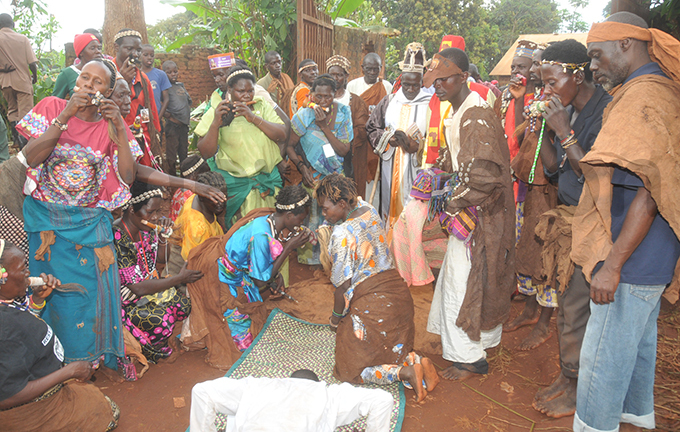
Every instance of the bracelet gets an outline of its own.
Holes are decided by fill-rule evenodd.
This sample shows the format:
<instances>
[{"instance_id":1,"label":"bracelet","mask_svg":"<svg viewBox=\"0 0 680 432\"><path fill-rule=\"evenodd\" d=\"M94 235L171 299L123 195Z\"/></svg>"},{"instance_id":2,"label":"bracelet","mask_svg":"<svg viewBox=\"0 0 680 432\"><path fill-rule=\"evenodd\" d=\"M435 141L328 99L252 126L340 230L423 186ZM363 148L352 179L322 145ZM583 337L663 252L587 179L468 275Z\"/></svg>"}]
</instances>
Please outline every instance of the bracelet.
<instances>
[{"instance_id":1,"label":"bracelet","mask_svg":"<svg viewBox=\"0 0 680 432\"><path fill-rule=\"evenodd\" d=\"M296 167L297 167L299 171L301 171L300 168L300 164L302 164L306 169L306 164L304 164L304 162L300 160L296 165Z\"/></svg>"},{"instance_id":2,"label":"bracelet","mask_svg":"<svg viewBox=\"0 0 680 432\"><path fill-rule=\"evenodd\" d=\"M345 315L341 314L340 314L336 312L335 311L333 308L332 313L333 315L337 317L341 317L341 318Z\"/></svg>"},{"instance_id":3,"label":"bracelet","mask_svg":"<svg viewBox=\"0 0 680 432\"><path fill-rule=\"evenodd\" d=\"M259 117L260 118L260 122L257 124L255 124L255 126L260 127L264 121L265 120L261 117ZM255 118L253 121L253 125L255 120ZM255 117L258 118L256 115Z\"/></svg>"},{"instance_id":4,"label":"bracelet","mask_svg":"<svg viewBox=\"0 0 680 432\"><path fill-rule=\"evenodd\" d=\"M572 137L572 139L563 144L562 145L563 150L565 150L565 151L570 147L578 143L578 140L574 137Z\"/></svg>"},{"instance_id":5,"label":"bracelet","mask_svg":"<svg viewBox=\"0 0 680 432\"><path fill-rule=\"evenodd\" d=\"M571 130L569 135L563 139L559 140L560 145L562 145L573 138L574 138L575 135L573 130Z\"/></svg>"},{"instance_id":6,"label":"bracelet","mask_svg":"<svg viewBox=\"0 0 680 432\"><path fill-rule=\"evenodd\" d=\"M68 129L68 125L59 121L56 117L51 121L51 125L53 125L60 129L63 132L67 130Z\"/></svg>"},{"instance_id":7,"label":"bracelet","mask_svg":"<svg viewBox=\"0 0 680 432\"><path fill-rule=\"evenodd\" d=\"M339 325L340 324L334 324L332 320L333 317L331 316L329 319L329 323L331 328L337 329Z\"/></svg>"},{"instance_id":8,"label":"bracelet","mask_svg":"<svg viewBox=\"0 0 680 432\"><path fill-rule=\"evenodd\" d=\"M45 298L40 305L36 304L33 300L33 296L31 294L30 299L30 304L29 306L34 309L41 309L45 307L46 303Z\"/></svg>"}]
</instances>

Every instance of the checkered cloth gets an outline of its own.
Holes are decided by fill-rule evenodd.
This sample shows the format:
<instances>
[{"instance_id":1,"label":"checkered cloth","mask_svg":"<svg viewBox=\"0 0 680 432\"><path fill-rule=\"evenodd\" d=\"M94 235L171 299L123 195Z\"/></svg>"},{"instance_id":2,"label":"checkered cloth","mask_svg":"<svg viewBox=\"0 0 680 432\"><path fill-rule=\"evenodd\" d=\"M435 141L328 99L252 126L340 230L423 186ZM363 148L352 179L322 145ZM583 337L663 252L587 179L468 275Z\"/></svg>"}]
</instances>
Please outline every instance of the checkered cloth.
<instances>
[{"instance_id":1,"label":"checkered cloth","mask_svg":"<svg viewBox=\"0 0 680 432\"><path fill-rule=\"evenodd\" d=\"M226 374L229 378L242 378L248 376L278 378L285 378L298 369L308 369L314 371L322 381L332 384L341 383L333 377L335 340L335 334L328 325L312 324L292 317L277 308L273 310L258 337ZM395 401L391 419L390 432L399 432L403 421L405 405L404 391L401 382L386 386L366 385L367 388L380 388L390 393ZM365 431L365 417L349 425L338 428L335 432ZM218 414L216 425L219 431L225 430L227 416Z\"/></svg>"}]
</instances>

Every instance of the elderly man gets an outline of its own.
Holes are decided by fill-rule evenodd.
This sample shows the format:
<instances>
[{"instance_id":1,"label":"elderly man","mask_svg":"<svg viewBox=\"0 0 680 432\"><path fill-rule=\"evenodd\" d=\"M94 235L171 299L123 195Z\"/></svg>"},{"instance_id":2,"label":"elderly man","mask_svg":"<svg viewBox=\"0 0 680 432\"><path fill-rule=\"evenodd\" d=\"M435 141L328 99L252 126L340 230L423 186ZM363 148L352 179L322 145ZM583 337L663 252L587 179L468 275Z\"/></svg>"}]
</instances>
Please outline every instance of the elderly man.
<instances>
[{"instance_id":1,"label":"elderly man","mask_svg":"<svg viewBox=\"0 0 680 432\"><path fill-rule=\"evenodd\" d=\"M30 42L27 37L14 31L14 22L9 14L3 13L0 17L0 86L7 103L7 116L11 126L15 144L21 147L27 142L17 134L14 127L33 106L33 85L37 80L37 59L31 47ZM0 153L7 153L7 144L6 141Z\"/></svg>"},{"instance_id":2,"label":"elderly man","mask_svg":"<svg viewBox=\"0 0 680 432\"><path fill-rule=\"evenodd\" d=\"M149 78L141 70L142 37L140 33L131 29L122 29L114 37L114 46L115 56L114 61L120 73L130 86L132 103L130 112L125 119L127 125L133 125L137 117L140 117L142 130L145 142L140 142L140 145L148 146L153 155L163 155L160 140L160 122L152 88ZM140 162L148 167L153 165L147 156L148 152L144 151L145 155Z\"/></svg>"},{"instance_id":3,"label":"elderly man","mask_svg":"<svg viewBox=\"0 0 680 432\"><path fill-rule=\"evenodd\" d=\"M469 62L465 52L456 48L448 48L435 55L424 78L424 86L434 85L439 100L450 102L451 108L444 116L444 135L448 150L439 156L449 158L450 165L457 176L445 209L452 217L477 214L479 221L468 237L463 239L457 235L450 235L445 257L436 286L426 331L441 335L444 358L454 363L441 373L445 379L460 380L475 374L485 374L489 371L485 349L496 346L500 341L503 322L507 319L510 309L510 295L515 288L514 247L515 228L513 211L514 207L509 153L500 123L492 110L479 94L470 90L467 85Z\"/></svg>"},{"instance_id":4,"label":"elderly man","mask_svg":"<svg viewBox=\"0 0 680 432\"><path fill-rule=\"evenodd\" d=\"M335 96L335 100L350 107L354 132L354 138L351 143L351 151L344 158L344 169L345 175L354 179L358 195L364 197L366 188L367 176L367 153L369 150L366 126L369 117L368 108L362 98L346 90L350 67L351 67L349 60L342 56L338 55L334 55L326 61L327 72L337 83L337 90Z\"/></svg>"},{"instance_id":5,"label":"elderly man","mask_svg":"<svg viewBox=\"0 0 680 432\"><path fill-rule=\"evenodd\" d=\"M680 108L680 42L660 30L650 29L642 18L627 12L612 14L605 22L593 24L588 36L588 52L594 77L614 96L605 113L602 128L590 152L581 159L580 164L585 180L583 191L573 222L573 258L590 282L591 313L582 344L574 431L637 431L655 428L654 392L657 334L657 320L662 292L673 302L678 299L678 282L672 283L680 251L680 195L676 192L680 179L680 165L678 161L680 126L677 117Z\"/></svg>"},{"instance_id":6,"label":"elderly man","mask_svg":"<svg viewBox=\"0 0 680 432\"><path fill-rule=\"evenodd\" d=\"M282 72L282 59L279 53L275 51L270 51L265 54L265 66L268 72L264 77L258 80L257 84L265 88L269 92L272 99L278 104L283 96L284 92L289 89L295 87L294 83L290 77L286 73Z\"/></svg>"},{"instance_id":7,"label":"elderly man","mask_svg":"<svg viewBox=\"0 0 680 432\"><path fill-rule=\"evenodd\" d=\"M422 82L423 72L426 65L426 52L421 43L412 43L407 46L403 61L399 62L399 66L402 71L401 80L401 87L395 94L384 97L372 112L366 127L371 144L379 153L381 157L380 194L380 211L389 233L403 209L410 200L410 191L420 165L417 154L426 132L426 118L427 106L432 96L422 90ZM386 133L391 136L385 148L378 148Z\"/></svg>"},{"instance_id":8,"label":"elderly man","mask_svg":"<svg viewBox=\"0 0 680 432\"><path fill-rule=\"evenodd\" d=\"M350 81L347 85L348 92L359 95L365 101L369 108L369 113L381 101L384 96L391 93L392 89L392 84L388 81L386 81L379 77L382 67L382 60L377 53L367 53L364 57L361 65L363 76Z\"/></svg>"}]
</instances>

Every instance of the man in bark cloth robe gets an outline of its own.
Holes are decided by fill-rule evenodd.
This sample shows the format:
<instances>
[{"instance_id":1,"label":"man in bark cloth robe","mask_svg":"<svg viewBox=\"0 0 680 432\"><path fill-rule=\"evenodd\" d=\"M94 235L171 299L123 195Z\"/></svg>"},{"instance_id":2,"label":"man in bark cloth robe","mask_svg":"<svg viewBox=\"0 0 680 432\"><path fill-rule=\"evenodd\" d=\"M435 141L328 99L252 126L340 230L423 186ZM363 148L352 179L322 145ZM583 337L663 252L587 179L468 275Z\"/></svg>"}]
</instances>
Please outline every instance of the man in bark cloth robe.
<instances>
[{"instance_id":1,"label":"man in bark cloth robe","mask_svg":"<svg viewBox=\"0 0 680 432\"><path fill-rule=\"evenodd\" d=\"M537 154L538 142L539 137L547 136L547 130L535 108L528 121L524 122L514 133L521 142L518 154L510 161L514 176L527 186L523 210L523 224L519 229L516 247L516 265L519 293L527 296L524 309L515 319L505 325L504 332L511 332L527 325L536 324L531 332L517 347L521 350L531 350L543 344L550 336L552 332L550 322L553 311L558 305L554 287L546 284L541 258L542 254L542 243L535 233L535 228L540 216L557 205L557 189L545 174L542 162ZM541 56L546 47L541 45L533 52L530 80L537 84L537 88L542 88L541 73ZM585 47L581 45L581 54L588 61ZM592 74L589 81L592 85ZM534 104L542 103L535 100Z\"/></svg>"},{"instance_id":2,"label":"man in bark cloth robe","mask_svg":"<svg viewBox=\"0 0 680 432\"><path fill-rule=\"evenodd\" d=\"M377 149L388 126L394 134L387 144L387 148L381 149L380 200L380 213L388 233L388 242L391 242L393 228L402 211L411 200L410 191L420 166L417 154L426 132L426 117L427 107L432 95L422 90L422 78L424 69L428 64L424 47L415 41L407 46L403 61L399 62L399 66L402 71L400 88L396 93L385 96L372 113L366 127L372 147Z\"/></svg>"},{"instance_id":3,"label":"man in bark cloth robe","mask_svg":"<svg viewBox=\"0 0 680 432\"><path fill-rule=\"evenodd\" d=\"M265 66L268 72L264 77L258 80L257 84L261 86L267 90L274 101L279 105L285 91L294 87L295 85L291 78L286 73L282 72L282 59L279 53L275 51L270 51L265 54Z\"/></svg>"},{"instance_id":4,"label":"man in bark cloth robe","mask_svg":"<svg viewBox=\"0 0 680 432\"><path fill-rule=\"evenodd\" d=\"M541 169L557 186L559 205L539 216L537 224L530 189L527 195L523 236L531 232L541 239L541 255L519 256L522 251L518 246L518 274L526 266L538 262L546 279L546 286L554 287L558 306L557 313L557 334L559 345L560 372L551 385L537 392L533 402L534 408L550 417L558 418L574 414L576 407L576 389L579 370L579 358L587 321L590 315L589 302L589 288L580 266L575 266L571 259L572 220L582 192L584 179L579 161L592 147L601 129L603 112L612 98L601 86L594 83L585 46L572 39L554 43L544 51L540 68L541 76L545 83L543 105L532 105L531 110L541 106L540 117L545 119L546 125L536 170ZM530 142L524 141L520 153L530 150L534 156L538 138ZM540 118L535 121L537 130L542 127ZM546 313L544 308L541 321Z\"/></svg>"},{"instance_id":5,"label":"man in bark cloth robe","mask_svg":"<svg viewBox=\"0 0 680 432\"><path fill-rule=\"evenodd\" d=\"M361 65L363 76L350 81L347 85L347 90L351 93L359 95L364 101L368 107L369 115L373 110L384 97L392 92L393 85L390 82L379 77L382 67L382 58L376 53L368 53L363 59ZM378 163L378 156L371 151L367 151L367 164L368 168L367 177L368 183L373 182L376 174Z\"/></svg>"},{"instance_id":6,"label":"man in bark cloth robe","mask_svg":"<svg viewBox=\"0 0 680 432\"><path fill-rule=\"evenodd\" d=\"M592 71L595 77L612 94L613 99L605 111L601 131L591 150L580 162L585 178L584 189L574 217L572 259L579 264L590 283L591 311L582 346L574 432L655 429L654 383L657 337L657 321L662 293L673 303L678 299L678 279L677 262L680 255L680 195L677 190L680 179L680 120L680 42L662 30L648 29L645 20L629 12L620 12L610 16L605 22L593 24L587 39Z\"/></svg>"},{"instance_id":7,"label":"man in bark cloth robe","mask_svg":"<svg viewBox=\"0 0 680 432\"><path fill-rule=\"evenodd\" d=\"M350 93L346 88L351 65L348 59L339 55L334 55L326 61L327 72L337 83L337 89L334 100L350 107L354 133L354 137L351 143L351 151L344 158L343 169L346 176L352 178L355 182L358 195L367 200L365 195L368 169L367 160L369 150L366 126L369 116L368 107L361 97L356 94Z\"/></svg>"},{"instance_id":8,"label":"man in bark cloth robe","mask_svg":"<svg viewBox=\"0 0 680 432\"><path fill-rule=\"evenodd\" d=\"M455 380L463 379L475 373L484 374L488 372L485 349L496 346L500 341L503 322L507 319L510 309L510 296L515 289L514 208L509 154L500 123L492 109L477 93L470 91L467 85L469 62L466 54L458 48L449 48L435 55L424 79L424 85L428 87L433 84L440 99L449 101L453 107L444 122L445 134L453 170L459 175L445 209L452 217L472 206L477 213L478 220L470 239L461 240L455 235L450 236L446 254L435 290L427 327L428 332L442 335L443 358L454 363L441 373L444 378Z\"/></svg>"}]
</instances>

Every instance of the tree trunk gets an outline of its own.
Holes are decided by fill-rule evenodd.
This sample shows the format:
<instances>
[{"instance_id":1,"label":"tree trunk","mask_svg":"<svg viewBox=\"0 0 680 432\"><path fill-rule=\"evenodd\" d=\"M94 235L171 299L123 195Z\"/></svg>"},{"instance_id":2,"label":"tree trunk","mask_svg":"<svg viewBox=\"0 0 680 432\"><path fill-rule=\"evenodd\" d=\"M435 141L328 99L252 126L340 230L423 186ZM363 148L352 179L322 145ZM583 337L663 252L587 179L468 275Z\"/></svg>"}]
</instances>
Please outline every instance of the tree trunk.
<instances>
[{"instance_id":1,"label":"tree trunk","mask_svg":"<svg viewBox=\"0 0 680 432\"><path fill-rule=\"evenodd\" d=\"M114 57L114 42L113 38L118 31L124 28L129 28L138 31L142 36L142 43L148 43L147 30L145 20L143 0L105 0L105 17L102 31L103 39L103 52Z\"/></svg>"},{"instance_id":2,"label":"tree trunk","mask_svg":"<svg viewBox=\"0 0 680 432\"><path fill-rule=\"evenodd\" d=\"M611 9L611 13L613 13L625 11L633 13L641 17L646 21L649 21L650 5L650 0L612 0Z\"/></svg>"}]
</instances>

